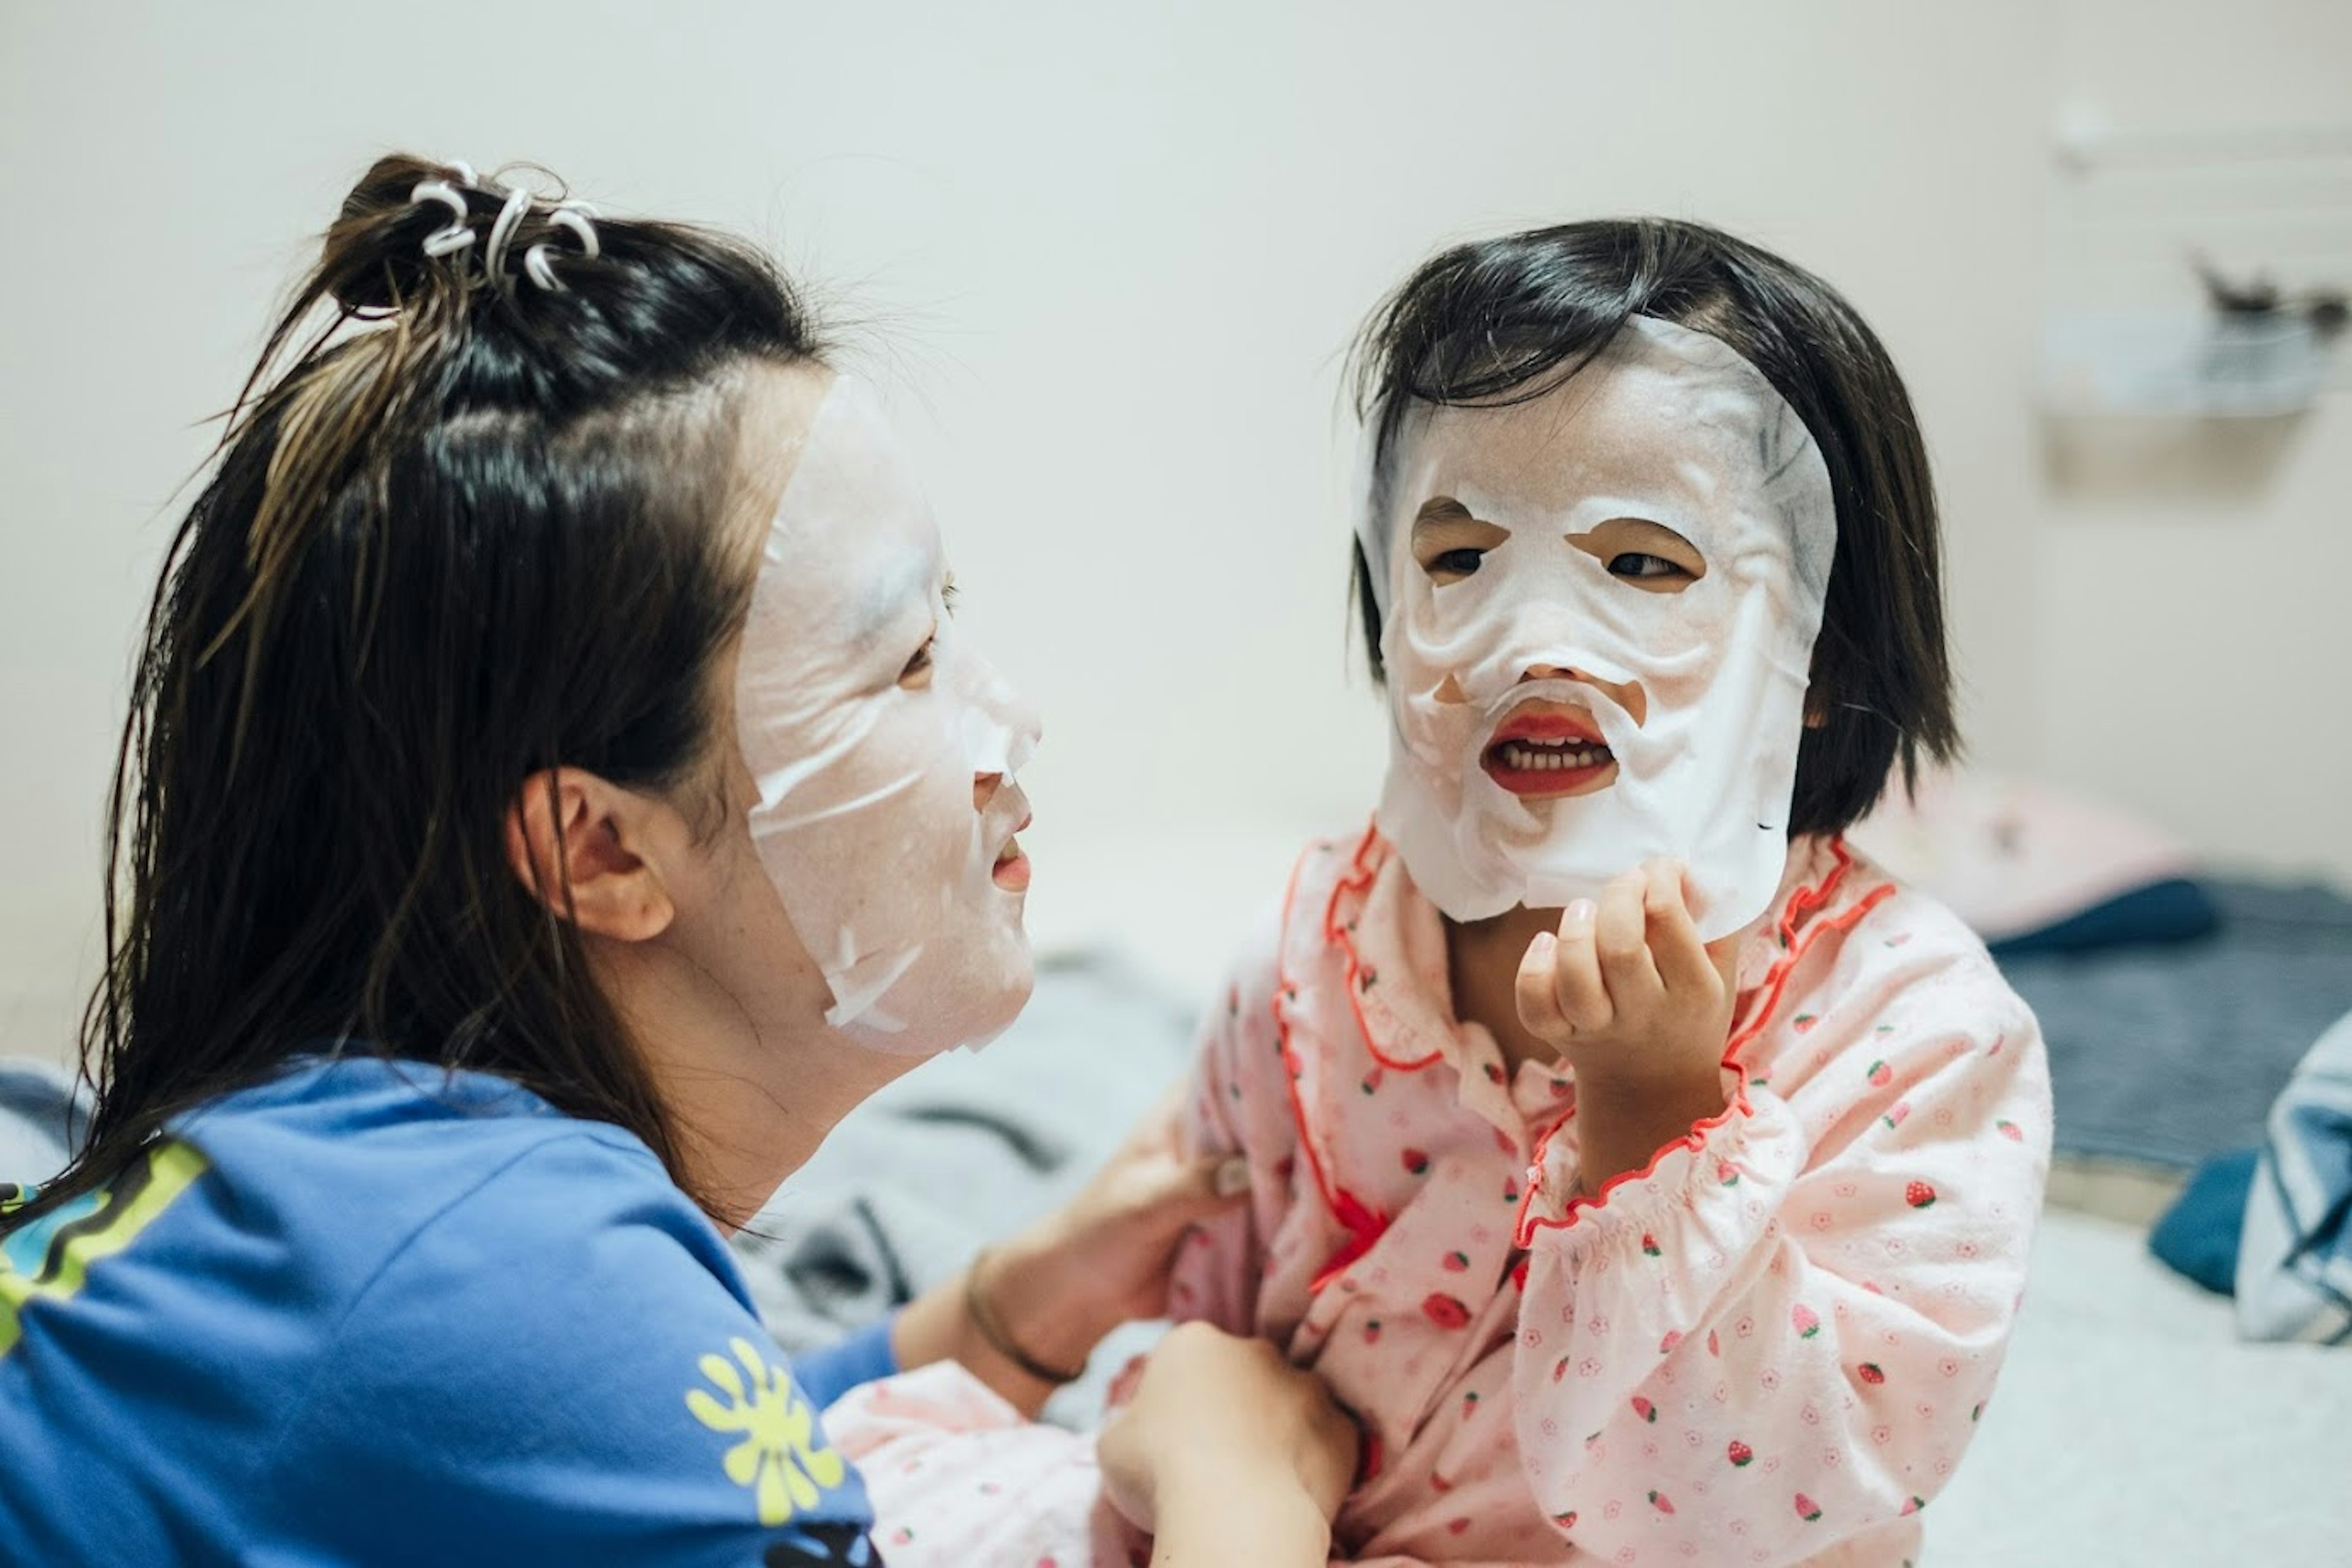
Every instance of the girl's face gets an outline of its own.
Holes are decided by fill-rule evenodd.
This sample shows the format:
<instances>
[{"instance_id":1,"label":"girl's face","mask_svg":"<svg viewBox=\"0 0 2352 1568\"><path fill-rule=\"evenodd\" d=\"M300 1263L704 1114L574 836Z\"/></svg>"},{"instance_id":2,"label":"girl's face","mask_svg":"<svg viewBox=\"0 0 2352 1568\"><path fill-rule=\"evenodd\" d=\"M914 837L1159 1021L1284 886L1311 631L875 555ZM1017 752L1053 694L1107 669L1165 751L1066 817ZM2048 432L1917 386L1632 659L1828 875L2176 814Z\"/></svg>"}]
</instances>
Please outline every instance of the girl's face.
<instances>
[{"instance_id":1,"label":"girl's face","mask_svg":"<svg viewBox=\"0 0 2352 1568\"><path fill-rule=\"evenodd\" d=\"M1028 996L1034 973L1022 917L1030 868L1013 838L1030 815L1013 773L1033 752L1040 729L1021 698L957 635L949 613L951 587L936 524L871 392L862 384L803 368L787 374L780 446L803 430L772 515L763 522L750 610L734 665L733 722L745 825L767 894L823 974L831 995L825 1021L854 1043L894 1055L925 1055L988 1039L1010 1023Z\"/></svg>"},{"instance_id":2,"label":"girl's face","mask_svg":"<svg viewBox=\"0 0 2352 1568\"><path fill-rule=\"evenodd\" d=\"M1457 921L1594 896L1611 877L1656 855L1689 864L1709 939L1741 928L1763 910L1780 882L1807 676L1835 539L1828 473L1803 425L1757 371L1717 340L1641 317L1590 367L1541 398L1501 407L1415 406L1397 435L1382 510L1365 541L1385 589L1383 644L1393 722L1392 761L1380 817L1420 887Z\"/></svg>"}]
</instances>

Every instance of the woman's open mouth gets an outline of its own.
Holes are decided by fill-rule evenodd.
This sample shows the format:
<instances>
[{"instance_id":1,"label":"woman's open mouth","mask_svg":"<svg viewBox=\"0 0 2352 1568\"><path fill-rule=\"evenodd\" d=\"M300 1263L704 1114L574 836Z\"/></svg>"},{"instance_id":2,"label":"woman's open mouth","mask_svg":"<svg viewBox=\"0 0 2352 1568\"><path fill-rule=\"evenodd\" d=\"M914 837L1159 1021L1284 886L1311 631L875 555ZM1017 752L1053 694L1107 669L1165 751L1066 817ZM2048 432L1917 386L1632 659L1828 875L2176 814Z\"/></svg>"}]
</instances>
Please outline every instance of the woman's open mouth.
<instances>
[{"instance_id":1,"label":"woman's open mouth","mask_svg":"<svg viewBox=\"0 0 2352 1568\"><path fill-rule=\"evenodd\" d=\"M1506 721L1482 756L1482 767L1499 786L1521 798L1540 799L1588 794L1612 784L1618 768L1613 753L1601 739L1589 713L1580 710L1543 704L1525 708Z\"/></svg>"},{"instance_id":2,"label":"woman's open mouth","mask_svg":"<svg viewBox=\"0 0 2352 1568\"><path fill-rule=\"evenodd\" d=\"M1030 887L1034 867L1015 837L1008 839L992 867L992 877L996 885L1010 892L1024 892ZM1029 826L1034 817L1024 820L1015 830L1016 835Z\"/></svg>"}]
</instances>

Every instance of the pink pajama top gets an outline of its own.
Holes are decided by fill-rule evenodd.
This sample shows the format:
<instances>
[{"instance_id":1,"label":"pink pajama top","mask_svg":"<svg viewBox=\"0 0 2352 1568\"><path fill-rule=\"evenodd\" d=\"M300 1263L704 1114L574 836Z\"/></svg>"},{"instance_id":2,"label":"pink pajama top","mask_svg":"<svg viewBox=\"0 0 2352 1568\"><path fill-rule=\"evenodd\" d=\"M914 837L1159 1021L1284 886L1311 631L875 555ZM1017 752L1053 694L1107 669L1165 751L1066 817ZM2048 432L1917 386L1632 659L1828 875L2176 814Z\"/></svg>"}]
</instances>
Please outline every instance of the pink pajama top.
<instances>
[{"instance_id":1,"label":"pink pajama top","mask_svg":"<svg viewBox=\"0 0 2352 1568\"><path fill-rule=\"evenodd\" d=\"M1580 1197L1576 1085L1565 1065L1530 1063L1509 1074L1488 1031L1453 1016L1443 921L1378 834L1310 848L1297 868L1276 933L1251 946L1205 1038L1188 1124L1198 1146L1246 1154L1255 1183L1249 1206L1193 1237L1171 1286L1173 1314L1268 1337L1322 1376L1368 1428L1366 1472L1337 1522L1337 1554L1370 1563L1898 1563L1917 1554L1920 1518L1960 1459L1990 1390L2016 1315L2049 1158L2047 1067L2033 1018L1960 921L1829 839L1796 839L1776 904L1739 960L1739 998L1723 1066L1728 1108L1590 1199Z\"/></svg>"}]
</instances>

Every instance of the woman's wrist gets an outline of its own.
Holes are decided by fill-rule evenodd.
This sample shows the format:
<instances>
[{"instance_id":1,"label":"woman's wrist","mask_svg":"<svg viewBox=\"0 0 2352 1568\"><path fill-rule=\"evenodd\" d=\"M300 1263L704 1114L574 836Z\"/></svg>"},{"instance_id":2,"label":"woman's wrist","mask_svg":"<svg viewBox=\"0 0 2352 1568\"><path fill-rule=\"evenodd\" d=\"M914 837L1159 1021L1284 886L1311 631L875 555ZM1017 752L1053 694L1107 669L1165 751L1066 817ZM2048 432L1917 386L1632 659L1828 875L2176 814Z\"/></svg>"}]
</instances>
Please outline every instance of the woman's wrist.
<instances>
[{"instance_id":1,"label":"woman's wrist","mask_svg":"<svg viewBox=\"0 0 2352 1568\"><path fill-rule=\"evenodd\" d=\"M985 1277L979 1281L997 1327L1033 1361L1055 1368L1082 1368L1102 1340L1124 1320L1116 1306L1086 1287L1089 1273L1085 1259L1058 1236L1049 1218L983 1255Z\"/></svg>"},{"instance_id":2,"label":"woman's wrist","mask_svg":"<svg viewBox=\"0 0 2352 1568\"><path fill-rule=\"evenodd\" d=\"M1095 1342L1087 1340L1081 1348L1055 1360L1050 1349L1044 1356L1028 1349L1029 1342L1037 1338L1036 1329L1052 1321L1050 1315L1018 1313L1032 1325L1026 1334L1011 1330L997 1304L1000 1253L985 1248L968 1264L964 1276L964 1306L971 1325L994 1352L1034 1380L1057 1386L1076 1381L1084 1373Z\"/></svg>"},{"instance_id":3,"label":"woman's wrist","mask_svg":"<svg viewBox=\"0 0 2352 1568\"><path fill-rule=\"evenodd\" d=\"M1080 1370L1110 1326L1060 1280L1055 1268L1040 1267L1034 1239L1025 1236L982 1256L954 1277L927 1290L901 1310L892 1329L892 1345L898 1363L905 1370L946 1360L956 1361L1027 1416L1034 1416L1067 1378L1062 1373ZM989 1322L984 1326L972 1310L975 1295Z\"/></svg>"}]
</instances>

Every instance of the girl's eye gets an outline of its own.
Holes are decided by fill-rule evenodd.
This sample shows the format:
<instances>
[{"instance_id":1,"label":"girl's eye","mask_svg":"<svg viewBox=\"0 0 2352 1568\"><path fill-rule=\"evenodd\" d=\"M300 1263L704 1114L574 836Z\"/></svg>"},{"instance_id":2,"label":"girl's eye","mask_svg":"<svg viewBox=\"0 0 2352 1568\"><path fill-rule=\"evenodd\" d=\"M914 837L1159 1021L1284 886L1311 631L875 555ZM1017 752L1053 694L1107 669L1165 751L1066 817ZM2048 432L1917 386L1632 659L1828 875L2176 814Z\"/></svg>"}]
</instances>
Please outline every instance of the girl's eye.
<instances>
[{"instance_id":1,"label":"girl's eye","mask_svg":"<svg viewBox=\"0 0 2352 1568\"><path fill-rule=\"evenodd\" d=\"M937 637L935 632L911 658L902 670L897 683L902 687L918 688L929 685L934 666L934 652Z\"/></svg>"},{"instance_id":2,"label":"girl's eye","mask_svg":"<svg viewBox=\"0 0 2352 1568\"><path fill-rule=\"evenodd\" d=\"M1450 582L1474 574L1478 569L1485 552L1480 549L1465 547L1444 551L1432 558L1424 568L1432 577L1440 582Z\"/></svg>"},{"instance_id":3,"label":"girl's eye","mask_svg":"<svg viewBox=\"0 0 2352 1568\"><path fill-rule=\"evenodd\" d=\"M1658 555L1629 552L1617 554L1609 561L1608 569L1612 575L1639 579L1657 579L1674 577L1690 577L1690 574L1678 563Z\"/></svg>"}]
</instances>

